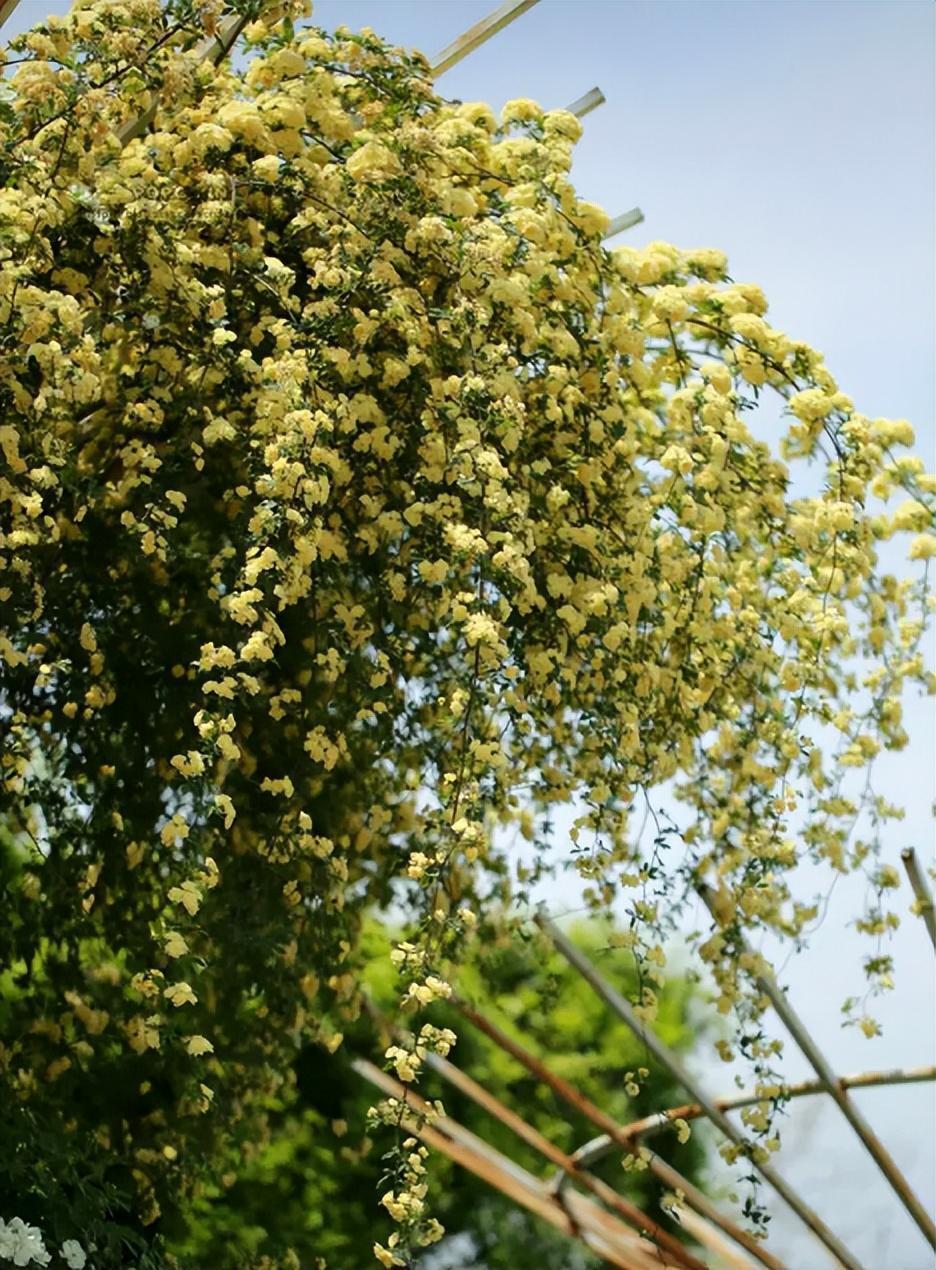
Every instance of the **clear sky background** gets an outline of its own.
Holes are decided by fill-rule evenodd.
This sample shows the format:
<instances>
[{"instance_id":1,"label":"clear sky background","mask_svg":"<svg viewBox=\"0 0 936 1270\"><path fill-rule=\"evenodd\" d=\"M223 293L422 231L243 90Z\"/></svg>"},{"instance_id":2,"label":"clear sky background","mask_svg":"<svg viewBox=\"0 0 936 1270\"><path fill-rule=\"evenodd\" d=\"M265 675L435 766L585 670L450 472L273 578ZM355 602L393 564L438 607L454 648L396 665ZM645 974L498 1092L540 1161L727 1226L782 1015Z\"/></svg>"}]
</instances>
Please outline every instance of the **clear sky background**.
<instances>
[{"instance_id":1,"label":"clear sky background","mask_svg":"<svg viewBox=\"0 0 936 1270\"><path fill-rule=\"evenodd\" d=\"M573 173L580 193L615 215L639 204L647 220L619 240L637 244L655 239L726 250L733 278L763 285L775 324L821 349L841 386L865 414L910 418L930 471L936 464L936 10L929 0L544 0L438 82L444 95L500 105L509 97L530 96L551 107L564 106L598 84L608 102L587 118ZM872 1042L840 1026L840 1002L860 987L863 942L845 927L865 895L861 881L841 883L809 951L787 964L782 979L823 1049L840 1072L933 1062L936 1049L934 958L921 923L908 915L894 943L897 989L879 1010L885 1034ZM785 1130L779 1166L870 1270L932 1270L933 1256L840 1117L824 1098L797 1103ZM496 0L318 0L312 21L321 26L369 27L392 41L434 54L495 7ZM907 805L907 820L887 830L886 859L898 865L900 848L913 842L929 863L933 858L936 732L932 702L907 702L911 749L880 763L877 787ZM912 1182L931 1206L936 1198L936 1099L931 1085L863 1092L856 1099ZM778 1205L774 1223L776 1248L793 1270L820 1270L828 1258ZM7 37L50 12L65 12L67 0L25 0L3 34ZM703 1053L696 1063L715 1092L730 1092L731 1072ZM547 893L554 912L573 910L579 901L571 884ZM791 1052L786 1068L794 1078L808 1073ZM897 902L904 913L912 898L905 886ZM812 875L805 894L829 881Z\"/></svg>"}]
</instances>

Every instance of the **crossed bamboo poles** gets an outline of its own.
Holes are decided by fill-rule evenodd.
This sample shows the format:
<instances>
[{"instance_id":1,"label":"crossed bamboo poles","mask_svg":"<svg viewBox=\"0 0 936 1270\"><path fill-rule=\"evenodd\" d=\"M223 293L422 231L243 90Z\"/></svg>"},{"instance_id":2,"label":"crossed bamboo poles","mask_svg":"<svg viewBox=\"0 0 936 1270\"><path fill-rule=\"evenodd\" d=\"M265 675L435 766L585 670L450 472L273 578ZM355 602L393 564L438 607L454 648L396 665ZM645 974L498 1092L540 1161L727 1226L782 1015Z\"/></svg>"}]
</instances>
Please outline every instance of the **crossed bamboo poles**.
<instances>
[{"instance_id":1,"label":"crossed bamboo poles","mask_svg":"<svg viewBox=\"0 0 936 1270\"><path fill-rule=\"evenodd\" d=\"M463 1017L550 1088L564 1103L604 1131L571 1154L562 1151L455 1064L428 1053L424 1064L501 1123L558 1170L549 1182L535 1177L448 1116L421 1118L431 1113L425 1100L366 1060L354 1059L353 1070L382 1092L411 1106L414 1114L405 1118L404 1128L571 1237L577 1237L609 1264L643 1270L649 1255L654 1266L697 1267L702 1263L649 1217L588 1171L590 1166L616 1147L629 1151L679 1117L690 1120L707 1114L699 1102L680 1105L621 1125L499 1027L481 1010L457 997L453 1000ZM717 1208L707 1196L653 1152L647 1165L660 1182L683 1198L675 1220L720 1265L750 1268L752 1259L772 1270L784 1270L784 1262ZM862 1074L840 1078L843 1088L868 1088L936 1080L936 1065ZM723 1112L762 1101L762 1096L749 1092L710 1101ZM795 1098L825 1093L823 1082L814 1079L783 1088L783 1097ZM573 1182L613 1211L609 1214L568 1187Z\"/></svg>"},{"instance_id":2,"label":"crossed bamboo poles","mask_svg":"<svg viewBox=\"0 0 936 1270\"><path fill-rule=\"evenodd\" d=\"M589 1171L590 1166L616 1147L631 1151L645 1138L676 1120L706 1117L730 1140L743 1147L743 1136L725 1113L765 1100L752 1092L713 1099L652 1030L634 1015L632 1007L544 914L534 918L556 948L694 1100L624 1125L620 1124L498 1026L477 1007L456 996L452 1000L463 1016L602 1133L568 1155L452 1062L430 1053L424 1063L535 1150L558 1170L550 1182L535 1177L448 1116L425 1118L429 1106L410 1089L365 1060L353 1060L354 1069L373 1085L413 1108L414 1114L404 1120L406 1129L565 1233L582 1241L608 1264L638 1270L651 1266L695 1270L705 1264L655 1221ZM836 1077L774 979L761 976L756 980L816 1072L816 1078L782 1088L779 1097L790 1098L826 1094L832 1097L925 1237L936 1247L936 1230L927 1212L847 1094L847 1090L936 1080L936 1065ZM672 1216L717 1265L751 1268L752 1259L771 1270L784 1270L783 1262L716 1207L707 1196L651 1150L647 1164L654 1176L680 1198ZM814 1211L770 1164L751 1163L842 1267L861 1270L861 1264ZM902 854L921 915L930 930L933 902L912 848ZM589 1192L588 1197L571 1188L571 1183Z\"/></svg>"}]
</instances>

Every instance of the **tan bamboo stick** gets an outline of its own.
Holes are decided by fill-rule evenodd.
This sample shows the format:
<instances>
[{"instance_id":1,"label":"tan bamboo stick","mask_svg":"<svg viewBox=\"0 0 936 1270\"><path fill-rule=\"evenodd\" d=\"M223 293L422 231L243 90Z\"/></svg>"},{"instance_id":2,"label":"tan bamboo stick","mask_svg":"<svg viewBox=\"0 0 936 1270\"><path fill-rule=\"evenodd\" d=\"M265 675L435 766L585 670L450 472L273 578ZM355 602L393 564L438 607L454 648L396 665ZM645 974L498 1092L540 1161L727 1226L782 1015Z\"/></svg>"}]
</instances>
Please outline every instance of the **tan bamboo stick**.
<instances>
[{"instance_id":1,"label":"tan bamboo stick","mask_svg":"<svg viewBox=\"0 0 936 1270\"><path fill-rule=\"evenodd\" d=\"M917 1226L932 1246L936 1249L936 1224L862 1113L839 1083L831 1066L772 974L768 973L752 975L757 986L769 999L777 1014L812 1067L825 1090L836 1104ZM713 911L712 897L708 887L701 883L697 889L703 901ZM751 951L741 935L736 935L736 943L740 951ZM696 1101L705 1104L696 1095Z\"/></svg>"},{"instance_id":2,"label":"tan bamboo stick","mask_svg":"<svg viewBox=\"0 0 936 1270\"><path fill-rule=\"evenodd\" d=\"M12 16L19 4L19 0L0 0L0 28Z\"/></svg>"},{"instance_id":3,"label":"tan bamboo stick","mask_svg":"<svg viewBox=\"0 0 936 1270\"><path fill-rule=\"evenodd\" d=\"M611 220L603 236L603 241L607 241L623 231L640 223L644 220L644 215L640 207L635 207Z\"/></svg>"},{"instance_id":4,"label":"tan bamboo stick","mask_svg":"<svg viewBox=\"0 0 936 1270\"><path fill-rule=\"evenodd\" d=\"M836 1083L844 1089L859 1088L870 1088L936 1081L936 1066L928 1065L915 1068L861 1073L836 1078ZM704 1109L697 1103L687 1103L666 1109L620 1127L620 1132L628 1138L636 1138L662 1129L678 1118L689 1120L705 1115ZM615 1143L605 1134L587 1143L575 1153L574 1159L586 1167L607 1152ZM724 1111L733 1110L770 1100L769 1096L748 1090L740 1094L713 1099L714 1104ZM791 1099L827 1093L825 1084L819 1080L808 1080L780 1087L780 1097Z\"/></svg>"},{"instance_id":5,"label":"tan bamboo stick","mask_svg":"<svg viewBox=\"0 0 936 1270\"><path fill-rule=\"evenodd\" d=\"M543 1063L474 1007L458 996L453 996L452 1001L463 1015L490 1038L502 1049L513 1057L564 1100L595 1124L613 1137L617 1135L619 1126L615 1120L569 1083L546 1067Z\"/></svg>"},{"instance_id":6,"label":"tan bamboo stick","mask_svg":"<svg viewBox=\"0 0 936 1270\"><path fill-rule=\"evenodd\" d=\"M702 1192L664 1160L652 1152L647 1165L657 1179L674 1191L681 1191L694 1209L745 1249L756 1259L772 1270L784 1270L783 1263L768 1250L761 1241L756 1239L730 1221ZM621 1127L621 1136L616 1143L607 1133L598 1136L577 1149L571 1157L574 1163L586 1167L603 1158L616 1147L633 1147L640 1135L657 1126L653 1123L658 1117L654 1115ZM674 1109L675 1115L684 1109ZM671 1123L667 1117L663 1124Z\"/></svg>"},{"instance_id":7,"label":"tan bamboo stick","mask_svg":"<svg viewBox=\"0 0 936 1270\"><path fill-rule=\"evenodd\" d=\"M707 1117L732 1142L743 1149L747 1146L743 1134L714 1103L666 1044L635 1015L631 1005L564 936L545 914L537 913L535 920L570 964L574 966L602 1000L618 1015L656 1058L702 1107ZM860 1270L860 1264L819 1216L768 1163L761 1163L751 1158L751 1166L768 1182L808 1228L813 1232L840 1263L852 1270Z\"/></svg>"},{"instance_id":8,"label":"tan bamboo stick","mask_svg":"<svg viewBox=\"0 0 936 1270\"><path fill-rule=\"evenodd\" d=\"M704 1266L696 1259L664 1228L607 1184L580 1168L575 1160L548 1139L473 1078L449 1061L439 1055L427 1051L422 1061L441 1078L454 1086L513 1132L522 1140L594 1194L640 1232L654 1240L682 1265L690 1270L705 1270ZM412 1044L412 1035L389 1021L370 1000L365 1000L365 1006L377 1024Z\"/></svg>"},{"instance_id":9,"label":"tan bamboo stick","mask_svg":"<svg viewBox=\"0 0 936 1270\"><path fill-rule=\"evenodd\" d=\"M901 852L901 858L916 900L916 907L924 922L931 941L936 950L936 911L934 911L934 901L923 870L920 865L914 847L908 847Z\"/></svg>"},{"instance_id":10,"label":"tan bamboo stick","mask_svg":"<svg viewBox=\"0 0 936 1270\"><path fill-rule=\"evenodd\" d=\"M632 1140L620 1133L620 1126L608 1115L562 1078L556 1075L538 1059L474 1007L455 996L453 1002L464 1016L524 1067L599 1128L603 1128L626 1149L631 1149ZM728 1218L722 1214L687 1179L653 1154L648 1167L664 1184L674 1190L680 1189L700 1212L773 1270L784 1270L782 1264L761 1248L758 1243Z\"/></svg>"},{"instance_id":11,"label":"tan bamboo stick","mask_svg":"<svg viewBox=\"0 0 936 1270\"><path fill-rule=\"evenodd\" d=\"M21 1L19 0L0 0L0 29L3 25L13 14Z\"/></svg>"},{"instance_id":12,"label":"tan bamboo stick","mask_svg":"<svg viewBox=\"0 0 936 1270\"><path fill-rule=\"evenodd\" d=\"M756 1239L725 1216L705 1194L664 1160L652 1152L648 1166L658 1180L675 1192L679 1191L684 1195L686 1202L713 1225L717 1227L769 1270L785 1270L784 1263L766 1248L762 1241Z\"/></svg>"},{"instance_id":13,"label":"tan bamboo stick","mask_svg":"<svg viewBox=\"0 0 936 1270\"><path fill-rule=\"evenodd\" d=\"M573 1202L568 1209L552 1196L537 1179L448 1116L432 1116L427 1124L416 1117L432 1111L421 1097L366 1060L354 1059L351 1066L359 1075L384 1093L411 1106L417 1116L404 1118L402 1123L407 1132L419 1137L571 1237L580 1237L610 1264L625 1270L658 1270L669 1263L661 1260L659 1251L639 1238L593 1203L581 1196L569 1197Z\"/></svg>"},{"instance_id":14,"label":"tan bamboo stick","mask_svg":"<svg viewBox=\"0 0 936 1270\"><path fill-rule=\"evenodd\" d=\"M604 103L606 99L601 89L596 86L567 106L566 110L581 119Z\"/></svg>"},{"instance_id":15,"label":"tan bamboo stick","mask_svg":"<svg viewBox=\"0 0 936 1270\"><path fill-rule=\"evenodd\" d=\"M482 19L447 46L431 61L430 66L433 76L438 77L478 48L533 6L538 0L508 0Z\"/></svg>"},{"instance_id":16,"label":"tan bamboo stick","mask_svg":"<svg viewBox=\"0 0 936 1270\"><path fill-rule=\"evenodd\" d=\"M751 1270L752 1263L723 1237L715 1231L688 1206L678 1207L674 1211L675 1217L688 1233L717 1257L717 1265L728 1270Z\"/></svg>"},{"instance_id":17,"label":"tan bamboo stick","mask_svg":"<svg viewBox=\"0 0 936 1270\"><path fill-rule=\"evenodd\" d=\"M453 1064L437 1055L427 1054L423 1060L431 1069L474 1101L547 1159L613 1209L641 1234L651 1239L681 1265L696 1270L704 1270L703 1264L694 1257L667 1231L640 1209L608 1185L578 1166L569 1155L546 1138L471 1077Z\"/></svg>"}]
</instances>

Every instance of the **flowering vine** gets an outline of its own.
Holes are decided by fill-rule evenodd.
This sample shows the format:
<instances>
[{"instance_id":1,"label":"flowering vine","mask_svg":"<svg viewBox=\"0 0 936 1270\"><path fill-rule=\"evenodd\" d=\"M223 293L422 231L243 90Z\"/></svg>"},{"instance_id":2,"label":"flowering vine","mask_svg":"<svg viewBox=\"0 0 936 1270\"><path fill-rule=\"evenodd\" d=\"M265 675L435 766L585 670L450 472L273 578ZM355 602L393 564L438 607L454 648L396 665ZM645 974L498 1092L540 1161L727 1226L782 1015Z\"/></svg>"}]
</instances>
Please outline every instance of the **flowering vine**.
<instances>
[{"instance_id":1,"label":"flowering vine","mask_svg":"<svg viewBox=\"0 0 936 1270\"><path fill-rule=\"evenodd\" d=\"M596 908L628 896L643 970L640 1011L651 1020L665 961L666 915L699 879L712 886L716 928L700 947L741 1034L762 1009L740 937L761 927L797 939L815 913L792 897L789 878L804 855L839 871L871 866L879 841L854 834L899 812L848 774L907 744L900 702L906 685L931 685L922 658L936 483L912 454L909 423L862 416L812 348L769 325L761 289L731 280L720 251L604 246L608 217L578 197L568 176L579 121L519 99L500 113L438 97L423 59L363 34L293 27L290 17L248 25L245 69L192 55L219 7L141 0L84 0L13 42L0 119L0 452L0 613L3 881L17 902L0 942L11 971L0 1078L9 1105L63 1122L76 1159L108 1185L116 1156L144 1227L199 1187L217 1134L262 1134L261 1100L275 1091L301 1038L340 1047L343 1022L360 1012L355 941L365 911L396 899L412 914L412 938L397 949L404 1004L416 1011L451 993L448 965L479 916L513 895L507 831L514 826L545 860L556 809L574 805L573 856ZM633 833L650 790L672 779L682 805L687 865L674 870ZM423 1155L407 1137L385 1208L420 1242L439 1234L423 1209ZM416 1026L414 1044L386 1055L401 1080L418 1075L420 1047L445 1053L450 1037ZM884 573L878 542L906 534L913 577ZM782 435L764 436L756 408L768 390L783 401ZM384 1265L403 1264L400 1237L380 1246ZM809 467L814 494L797 493L796 472ZM894 920L883 909L868 925L873 936ZM889 974L879 951L869 962L879 982Z\"/></svg>"}]
</instances>

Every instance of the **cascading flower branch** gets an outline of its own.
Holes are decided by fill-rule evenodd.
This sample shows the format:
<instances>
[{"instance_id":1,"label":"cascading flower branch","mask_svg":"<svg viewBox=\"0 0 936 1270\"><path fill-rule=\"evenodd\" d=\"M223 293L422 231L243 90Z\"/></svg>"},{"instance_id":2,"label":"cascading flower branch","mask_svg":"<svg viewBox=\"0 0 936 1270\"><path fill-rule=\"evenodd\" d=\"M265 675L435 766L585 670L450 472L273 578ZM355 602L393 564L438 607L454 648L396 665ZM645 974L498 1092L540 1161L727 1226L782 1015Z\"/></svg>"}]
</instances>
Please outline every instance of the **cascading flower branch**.
<instances>
[{"instance_id":1,"label":"cascading flower branch","mask_svg":"<svg viewBox=\"0 0 936 1270\"><path fill-rule=\"evenodd\" d=\"M3 1114L65 1126L59 1148L148 1223L183 1204L208 1169L215 1134L259 1135L255 1106L282 1084L298 1040L340 1046L342 1021L359 1011L355 956L361 914L396 898L413 912L411 939L396 951L406 1003L417 1010L450 993L448 963L469 928L511 897L510 825L545 859L556 809L574 806L573 855L597 907L630 902L648 1019L664 961L665 918L696 878L712 884L719 925L701 950L742 1029L760 1008L738 940L759 927L796 938L811 914L788 881L803 857L893 880L855 828L898 813L861 780L879 750L903 748L902 690L927 681L922 654L936 482L911 455L908 423L861 416L813 349L770 326L761 289L731 281L719 251L603 246L606 214L578 198L568 176L578 120L520 99L501 112L439 98L422 59L363 34L253 21L243 70L190 52L218 9L146 0L83 0L13 43L0 116L0 449L0 614L3 883L16 898L0 946L13 975L3 990ZM674 780L689 863L676 870L637 843L632 824L650 790ZM424 1214L420 1180L384 1198L404 1229L395 1246L436 1234ZM913 576L883 574L877 543L907 533ZM759 436L757 404L769 389L783 400L783 436ZM433 1029L395 1067L414 1080ZM876 934L894 919L882 909L867 925Z\"/></svg>"}]
</instances>

